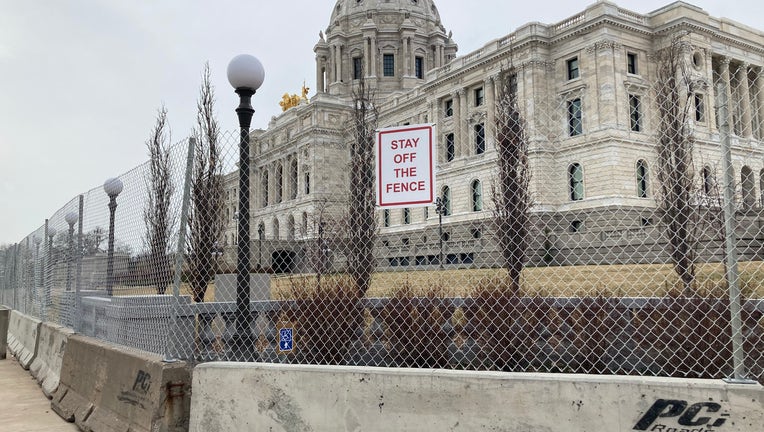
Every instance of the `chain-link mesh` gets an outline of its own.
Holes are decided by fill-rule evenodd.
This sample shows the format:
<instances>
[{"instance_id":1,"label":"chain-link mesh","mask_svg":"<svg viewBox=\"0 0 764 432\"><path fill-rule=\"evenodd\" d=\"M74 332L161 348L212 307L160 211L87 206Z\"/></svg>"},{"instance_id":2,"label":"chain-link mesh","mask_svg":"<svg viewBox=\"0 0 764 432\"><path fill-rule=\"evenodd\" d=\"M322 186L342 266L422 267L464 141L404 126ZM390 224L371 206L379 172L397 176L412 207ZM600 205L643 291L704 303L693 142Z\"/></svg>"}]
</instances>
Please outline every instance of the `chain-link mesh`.
<instances>
[{"instance_id":1,"label":"chain-link mesh","mask_svg":"<svg viewBox=\"0 0 764 432\"><path fill-rule=\"evenodd\" d=\"M458 82L438 79L425 91L375 100L375 81L362 82L345 98L324 95L290 109L251 136L249 255L243 257L251 275L238 281L239 133L200 137L193 146L193 164L187 165L187 142L174 146L169 157L173 190L168 211L171 237L160 253L152 252L145 216L151 190L150 163L119 177L125 188L117 197L113 255L108 258L109 197L98 188L69 203L26 239L4 251L3 304L114 342L194 361L229 359L277 362L724 378L752 378L764 383L764 281L762 214L764 199L764 79L760 67L699 49L687 38L670 40L650 53L607 42L548 63L519 52L482 68L466 67L480 57L461 58L437 72L447 77L461 65L466 71ZM437 206L375 209L374 129L383 127L431 122L437 130ZM65 216L73 210L84 223L70 236ZM187 212L180 211L187 186ZM249 294L249 310L240 294Z\"/></svg>"}]
</instances>

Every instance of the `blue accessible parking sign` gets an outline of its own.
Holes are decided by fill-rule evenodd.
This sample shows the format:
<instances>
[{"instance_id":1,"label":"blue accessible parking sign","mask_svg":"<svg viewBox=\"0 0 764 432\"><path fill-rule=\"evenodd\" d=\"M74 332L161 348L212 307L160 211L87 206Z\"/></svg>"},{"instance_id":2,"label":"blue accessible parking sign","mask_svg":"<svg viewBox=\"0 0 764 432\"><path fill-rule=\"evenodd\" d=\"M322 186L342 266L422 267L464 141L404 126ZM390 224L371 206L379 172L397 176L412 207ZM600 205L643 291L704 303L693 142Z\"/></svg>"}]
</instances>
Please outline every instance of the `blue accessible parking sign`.
<instances>
[{"instance_id":1,"label":"blue accessible parking sign","mask_svg":"<svg viewBox=\"0 0 764 432\"><path fill-rule=\"evenodd\" d=\"M293 328L283 328L279 330L279 347L280 351L292 351L293 347Z\"/></svg>"}]
</instances>

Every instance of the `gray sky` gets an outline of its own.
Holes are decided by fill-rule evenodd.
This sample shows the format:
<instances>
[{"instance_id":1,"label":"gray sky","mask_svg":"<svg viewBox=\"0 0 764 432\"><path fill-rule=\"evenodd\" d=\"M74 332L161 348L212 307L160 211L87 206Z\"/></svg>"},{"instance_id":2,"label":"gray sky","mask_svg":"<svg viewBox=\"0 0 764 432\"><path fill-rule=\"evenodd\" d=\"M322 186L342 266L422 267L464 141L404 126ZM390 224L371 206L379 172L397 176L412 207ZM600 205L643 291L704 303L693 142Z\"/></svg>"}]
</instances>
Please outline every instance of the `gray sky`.
<instances>
[{"instance_id":1,"label":"gray sky","mask_svg":"<svg viewBox=\"0 0 764 432\"><path fill-rule=\"evenodd\" d=\"M0 202L0 245L20 241L76 195L101 185L106 178L124 173L147 159L145 142L154 123L157 107L167 106L174 142L188 135L193 125L201 70L205 61L209 61L216 87L218 116L223 130L235 130L237 99L225 77L225 69L232 56L247 52L260 58L266 70L265 82L253 101L256 111L252 126L265 128L270 118L280 112L279 102L283 92L298 93L304 80L311 89L315 86L313 45L328 23L334 0L251 1L233 0L0 0ZM524 2L501 0L436 0L444 26L452 31L462 56L530 21L554 23L583 10L592 0L539 0ZM764 3L759 0L696 0L692 2L715 16L724 16L759 29L764 29ZM645 14L669 3L655 0L622 0L617 5Z\"/></svg>"}]
</instances>

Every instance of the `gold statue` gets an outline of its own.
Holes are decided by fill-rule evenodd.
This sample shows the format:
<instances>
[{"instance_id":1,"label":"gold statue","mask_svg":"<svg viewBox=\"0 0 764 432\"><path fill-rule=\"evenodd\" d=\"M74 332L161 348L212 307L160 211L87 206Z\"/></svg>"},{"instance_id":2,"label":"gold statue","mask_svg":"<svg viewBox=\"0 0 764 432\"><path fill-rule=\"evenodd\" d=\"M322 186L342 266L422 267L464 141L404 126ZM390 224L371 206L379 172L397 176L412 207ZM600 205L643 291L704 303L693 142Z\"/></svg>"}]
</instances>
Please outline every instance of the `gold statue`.
<instances>
[{"instance_id":1,"label":"gold statue","mask_svg":"<svg viewBox=\"0 0 764 432\"><path fill-rule=\"evenodd\" d=\"M303 101L307 102L308 100L307 96L309 92L309 88L305 86L305 81L303 84L301 92L301 97L296 94L283 93L282 100L278 103L281 107L283 113L289 109L299 105Z\"/></svg>"}]
</instances>

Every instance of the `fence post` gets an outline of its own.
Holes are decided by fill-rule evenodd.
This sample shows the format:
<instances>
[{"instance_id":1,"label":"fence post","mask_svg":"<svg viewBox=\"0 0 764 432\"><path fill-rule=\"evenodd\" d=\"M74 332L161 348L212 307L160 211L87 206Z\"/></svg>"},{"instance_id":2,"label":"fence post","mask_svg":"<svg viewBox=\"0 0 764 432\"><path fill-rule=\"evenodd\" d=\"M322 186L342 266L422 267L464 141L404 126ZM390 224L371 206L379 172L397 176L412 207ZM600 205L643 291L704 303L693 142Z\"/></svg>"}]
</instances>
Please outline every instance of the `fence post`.
<instances>
[{"instance_id":1,"label":"fence post","mask_svg":"<svg viewBox=\"0 0 764 432\"><path fill-rule=\"evenodd\" d=\"M734 195L735 182L731 158L730 131L727 88L722 84L718 84L717 88L719 115L720 122L719 127L722 157L721 164L724 175L723 186L725 242L726 277L728 282L729 290L732 339L732 349L734 373L734 377L728 381L739 383L755 382L747 380L745 366L745 354L742 337L741 302L741 297L739 285L739 278L737 250L735 230L736 225Z\"/></svg>"},{"instance_id":2,"label":"fence post","mask_svg":"<svg viewBox=\"0 0 764 432\"><path fill-rule=\"evenodd\" d=\"M82 271L83 223L84 197L81 193L79 196L78 209L78 232L76 258L75 291L75 314L73 326L74 326L74 331L78 333L81 331L81 316L82 312L81 301L81 281Z\"/></svg>"},{"instance_id":3,"label":"fence post","mask_svg":"<svg viewBox=\"0 0 764 432\"><path fill-rule=\"evenodd\" d=\"M188 140L187 162L185 174L181 213L179 230L175 260L175 271L173 285L173 294L174 300L172 310L172 315L171 330L168 336L165 351L164 361L168 362L173 361L178 359L178 320L180 300L180 287L186 239L186 233L188 221L188 211L190 199L190 193L192 178L195 143L195 138L191 137Z\"/></svg>"}]
</instances>

